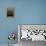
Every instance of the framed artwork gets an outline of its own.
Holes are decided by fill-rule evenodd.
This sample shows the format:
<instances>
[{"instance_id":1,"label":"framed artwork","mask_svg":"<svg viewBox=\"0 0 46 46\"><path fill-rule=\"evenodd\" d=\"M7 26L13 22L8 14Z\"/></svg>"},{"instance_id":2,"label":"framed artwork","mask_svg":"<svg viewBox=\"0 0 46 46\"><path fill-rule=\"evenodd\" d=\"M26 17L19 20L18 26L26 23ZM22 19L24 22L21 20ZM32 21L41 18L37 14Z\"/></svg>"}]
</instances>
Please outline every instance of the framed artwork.
<instances>
[{"instance_id":1,"label":"framed artwork","mask_svg":"<svg viewBox=\"0 0 46 46\"><path fill-rule=\"evenodd\" d=\"M14 9L15 8L7 8L7 17L14 17L15 16Z\"/></svg>"}]
</instances>

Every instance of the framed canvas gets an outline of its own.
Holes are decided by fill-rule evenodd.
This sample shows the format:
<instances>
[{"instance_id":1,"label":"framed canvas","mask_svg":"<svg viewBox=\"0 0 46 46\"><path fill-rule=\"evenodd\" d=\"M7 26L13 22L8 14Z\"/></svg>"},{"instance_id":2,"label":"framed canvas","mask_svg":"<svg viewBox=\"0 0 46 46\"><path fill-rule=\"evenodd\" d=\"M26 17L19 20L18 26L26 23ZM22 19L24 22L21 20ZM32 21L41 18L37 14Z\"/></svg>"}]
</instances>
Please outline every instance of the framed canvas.
<instances>
[{"instance_id":1,"label":"framed canvas","mask_svg":"<svg viewBox=\"0 0 46 46\"><path fill-rule=\"evenodd\" d=\"M15 8L7 8L7 17L14 17L15 16L14 9Z\"/></svg>"}]
</instances>

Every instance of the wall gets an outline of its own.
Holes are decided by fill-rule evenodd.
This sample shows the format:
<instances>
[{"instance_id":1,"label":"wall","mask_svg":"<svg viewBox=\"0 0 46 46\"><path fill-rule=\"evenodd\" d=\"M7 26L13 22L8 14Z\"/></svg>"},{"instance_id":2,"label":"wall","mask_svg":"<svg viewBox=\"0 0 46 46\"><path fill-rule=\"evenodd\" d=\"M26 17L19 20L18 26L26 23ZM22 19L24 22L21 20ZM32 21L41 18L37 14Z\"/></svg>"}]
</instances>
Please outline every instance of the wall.
<instances>
[{"instance_id":1,"label":"wall","mask_svg":"<svg viewBox=\"0 0 46 46\"><path fill-rule=\"evenodd\" d=\"M8 41L7 37L9 33L9 32L13 31L11 32L18 32L17 28L17 24L46 24L46 0L0 0L0 44L3 43L8 43ZM15 7L16 13L16 17L12 18L7 18L6 15L5 11L6 13L6 8L8 7L11 6ZM17 42L17 41L16 40L16 42Z\"/></svg>"}]
</instances>

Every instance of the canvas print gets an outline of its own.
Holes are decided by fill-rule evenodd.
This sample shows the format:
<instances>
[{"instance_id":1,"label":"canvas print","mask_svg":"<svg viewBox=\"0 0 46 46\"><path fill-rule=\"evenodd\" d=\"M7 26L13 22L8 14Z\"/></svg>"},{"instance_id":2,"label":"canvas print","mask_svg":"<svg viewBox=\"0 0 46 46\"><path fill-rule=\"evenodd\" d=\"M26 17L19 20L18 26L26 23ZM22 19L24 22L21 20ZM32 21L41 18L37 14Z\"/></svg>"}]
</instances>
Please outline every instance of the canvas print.
<instances>
[{"instance_id":1,"label":"canvas print","mask_svg":"<svg viewBox=\"0 0 46 46\"><path fill-rule=\"evenodd\" d=\"M14 8L7 8L7 17L14 17Z\"/></svg>"}]
</instances>

